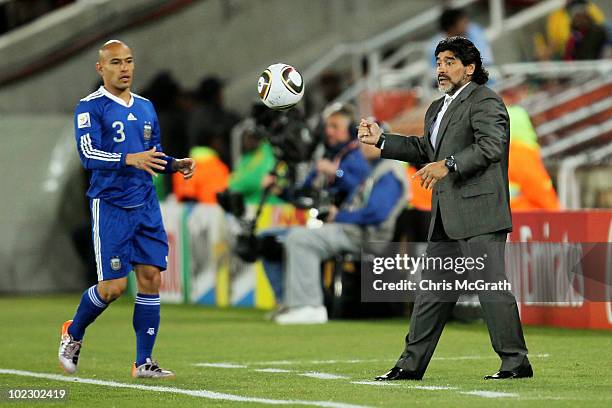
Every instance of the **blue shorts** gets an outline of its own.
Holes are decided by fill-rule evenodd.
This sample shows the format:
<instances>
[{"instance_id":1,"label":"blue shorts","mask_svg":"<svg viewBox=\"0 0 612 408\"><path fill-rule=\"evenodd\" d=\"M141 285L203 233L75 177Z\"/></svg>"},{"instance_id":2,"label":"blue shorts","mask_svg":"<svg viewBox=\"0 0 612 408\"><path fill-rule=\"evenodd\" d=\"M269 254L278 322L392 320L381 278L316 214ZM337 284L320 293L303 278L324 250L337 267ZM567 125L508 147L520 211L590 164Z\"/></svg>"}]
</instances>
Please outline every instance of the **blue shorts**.
<instances>
[{"instance_id":1,"label":"blue shorts","mask_svg":"<svg viewBox=\"0 0 612 408\"><path fill-rule=\"evenodd\" d=\"M163 270L167 269L168 242L162 219L158 199L155 197L143 205L135 208L120 208L100 199L90 199L90 206L92 214L92 232L96 261L98 281L122 278L128 275L135 264L153 265Z\"/></svg>"}]
</instances>

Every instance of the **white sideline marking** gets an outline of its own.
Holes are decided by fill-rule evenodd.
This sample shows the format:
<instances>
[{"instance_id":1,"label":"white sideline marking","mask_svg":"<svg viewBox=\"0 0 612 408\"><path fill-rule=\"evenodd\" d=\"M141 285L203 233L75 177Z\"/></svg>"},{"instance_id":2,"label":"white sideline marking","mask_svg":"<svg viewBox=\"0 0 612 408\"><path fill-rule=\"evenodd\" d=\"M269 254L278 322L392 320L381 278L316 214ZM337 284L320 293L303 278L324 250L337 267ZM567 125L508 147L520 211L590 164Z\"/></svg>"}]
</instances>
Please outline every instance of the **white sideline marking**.
<instances>
[{"instance_id":1,"label":"white sideline marking","mask_svg":"<svg viewBox=\"0 0 612 408\"><path fill-rule=\"evenodd\" d=\"M385 381L352 381L351 384L364 385L383 386L396 386L400 384L398 384Z\"/></svg>"},{"instance_id":2,"label":"white sideline marking","mask_svg":"<svg viewBox=\"0 0 612 408\"><path fill-rule=\"evenodd\" d=\"M251 362L247 364L258 365L288 365L295 364L295 362L294 361L284 360L280 360L276 361L269 361L255 362Z\"/></svg>"},{"instance_id":3,"label":"white sideline marking","mask_svg":"<svg viewBox=\"0 0 612 408\"><path fill-rule=\"evenodd\" d=\"M253 371L259 372L272 373L289 373L294 372L291 370L275 368L265 368L263 369L254 369Z\"/></svg>"},{"instance_id":4,"label":"white sideline marking","mask_svg":"<svg viewBox=\"0 0 612 408\"><path fill-rule=\"evenodd\" d=\"M233 365L237 365L241 366L246 365L264 365L268 366L281 365L309 365L343 364L370 363L394 362L398 359L351 359L343 360L334 359L330 360L296 360L292 361L288 360L268 361L245 362L237 363L230 363L226 362L220 363L198 363L193 365L198 366L206 366L215 367L214 364ZM464 356L432 357L433 360L451 361L456 360L472 360L495 359L499 357L492 353L491 355L483 356L476 355L468 356ZM551 355L547 353L537 354L529 355L530 358L547 358Z\"/></svg>"},{"instance_id":5,"label":"white sideline marking","mask_svg":"<svg viewBox=\"0 0 612 408\"><path fill-rule=\"evenodd\" d=\"M301 365L312 364L312 365L341 364L369 363L384 362L389 362L397 360L385 359L358 359L338 360L332 359L334 360L320 360L298 361L280 360L282 361L263 361L247 363L247 364L258 365L294 365L292 364Z\"/></svg>"},{"instance_id":6,"label":"white sideline marking","mask_svg":"<svg viewBox=\"0 0 612 408\"><path fill-rule=\"evenodd\" d=\"M327 373L317 372L305 372L307 373L302 373L298 375L313 378L330 380L333 379L346 379L350 377L348 377L343 375L339 375Z\"/></svg>"},{"instance_id":7,"label":"white sideline marking","mask_svg":"<svg viewBox=\"0 0 612 408\"><path fill-rule=\"evenodd\" d=\"M199 364L195 364L195 366L209 367L220 368L248 368L246 367L248 366L239 364L231 363L197 363Z\"/></svg>"},{"instance_id":8,"label":"white sideline marking","mask_svg":"<svg viewBox=\"0 0 612 408\"><path fill-rule=\"evenodd\" d=\"M477 355L469 356L461 356L439 357L433 357L432 360L473 360L492 359L496 359L499 357L493 353L492 355L482 356ZM547 358L551 355L547 353L542 354L537 354L527 356L533 358Z\"/></svg>"},{"instance_id":9,"label":"white sideline marking","mask_svg":"<svg viewBox=\"0 0 612 408\"><path fill-rule=\"evenodd\" d=\"M457 389L457 387L445 386L422 386L418 385L416 386L410 386L409 388L419 389L424 390L435 390L433 391L442 390L453 390Z\"/></svg>"},{"instance_id":10,"label":"white sideline marking","mask_svg":"<svg viewBox=\"0 0 612 408\"><path fill-rule=\"evenodd\" d=\"M45 379L72 383L76 382L86 384L110 387L115 388L125 388L165 393L179 394L208 399L217 400L257 403L275 405L301 405L314 406L326 408L367 408L366 406L327 401L285 400L281 400L253 397L248 397L205 390L197 390L185 389L163 386L150 386L146 385L99 380L53 374L10 369L4 369L0 368L0 374L4 374Z\"/></svg>"},{"instance_id":11,"label":"white sideline marking","mask_svg":"<svg viewBox=\"0 0 612 408\"><path fill-rule=\"evenodd\" d=\"M460 392L461 394L478 396L486 398L496 398L515 397L519 397L519 395L515 393L496 392L492 391L482 391L477 390L473 391L465 392Z\"/></svg>"},{"instance_id":12,"label":"white sideline marking","mask_svg":"<svg viewBox=\"0 0 612 408\"><path fill-rule=\"evenodd\" d=\"M430 386L414 385L412 386L403 387L405 388L436 391L443 390L456 390L458 387L446 386ZM350 384L366 385L381 386L396 386L401 384L396 383L392 383L383 381L354 381ZM405 381L402 385L406 383Z\"/></svg>"}]
</instances>

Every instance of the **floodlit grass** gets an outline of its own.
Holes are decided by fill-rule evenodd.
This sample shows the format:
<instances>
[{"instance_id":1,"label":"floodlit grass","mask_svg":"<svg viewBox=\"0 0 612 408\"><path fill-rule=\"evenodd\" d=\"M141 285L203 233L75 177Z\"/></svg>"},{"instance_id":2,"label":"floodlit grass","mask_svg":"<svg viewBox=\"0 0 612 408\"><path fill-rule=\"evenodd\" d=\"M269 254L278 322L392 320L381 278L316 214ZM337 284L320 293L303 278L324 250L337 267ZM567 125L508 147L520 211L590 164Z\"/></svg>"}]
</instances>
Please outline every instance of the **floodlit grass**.
<instances>
[{"instance_id":1,"label":"floodlit grass","mask_svg":"<svg viewBox=\"0 0 612 408\"><path fill-rule=\"evenodd\" d=\"M499 361L491 348L485 324L450 323L446 328L425 378L420 382L403 382L388 386L353 384L354 381L368 381L389 369L402 350L408 322L404 319L355 321L333 321L326 325L282 327L263 320L263 311L162 305L162 321L154 355L161 365L178 373L176 380L156 381L134 380L129 375L134 356L135 340L132 328L132 302L126 298L115 303L87 330L77 376L81 378L149 386L160 386L191 390L203 390L243 397L276 400L324 401L374 407L426 406L612 406L612 336L611 332L525 327L525 334L535 372L534 379L487 383L482 377L497 370ZM11 369L53 374L61 374L56 358L61 323L72 316L80 297L73 296L15 297L0 298L0 369ZM229 396L214 399L143 389L123 388L0 374L0 388L68 388L70 393L67 401L43 404L44 406L135 407L167 406L188 407L262 406L274 401L231 401ZM245 365L246 369L195 365L199 363L227 363ZM341 378L323 379L299 375L310 372L333 374ZM502 393L495 398L466 394L472 391L490 391ZM255 371L269 368L291 370L287 373ZM415 387L450 387L446 389L424 389Z\"/></svg>"}]
</instances>

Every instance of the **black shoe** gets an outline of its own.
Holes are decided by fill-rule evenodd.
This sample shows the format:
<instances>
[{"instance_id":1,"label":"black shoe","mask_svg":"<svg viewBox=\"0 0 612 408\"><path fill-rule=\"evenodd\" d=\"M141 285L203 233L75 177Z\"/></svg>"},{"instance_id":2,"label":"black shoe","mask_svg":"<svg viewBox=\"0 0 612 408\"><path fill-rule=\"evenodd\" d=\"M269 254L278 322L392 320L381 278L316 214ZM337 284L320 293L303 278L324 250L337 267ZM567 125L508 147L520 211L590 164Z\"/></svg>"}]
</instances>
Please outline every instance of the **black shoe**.
<instances>
[{"instance_id":1,"label":"black shoe","mask_svg":"<svg viewBox=\"0 0 612 408\"><path fill-rule=\"evenodd\" d=\"M485 376L484 379L487 380L495 380L512 379L525 378L529 378L533 377L533 371L531 365L529 365L520 367L517 371L499 371L494 374Z\"/></svg>"},{"instance_id":2,"label":"black shoe","mask_svg":"<svg viewBox=\"0 0 612 408\"><path fill-rule=\"evenodd\" d=\"M385 381L406 380L421 380L423 376L418 376L413 373L398 367L393 367L390 371L383 375L375 377L375 381Z\"/></svg>"}]
</instances>

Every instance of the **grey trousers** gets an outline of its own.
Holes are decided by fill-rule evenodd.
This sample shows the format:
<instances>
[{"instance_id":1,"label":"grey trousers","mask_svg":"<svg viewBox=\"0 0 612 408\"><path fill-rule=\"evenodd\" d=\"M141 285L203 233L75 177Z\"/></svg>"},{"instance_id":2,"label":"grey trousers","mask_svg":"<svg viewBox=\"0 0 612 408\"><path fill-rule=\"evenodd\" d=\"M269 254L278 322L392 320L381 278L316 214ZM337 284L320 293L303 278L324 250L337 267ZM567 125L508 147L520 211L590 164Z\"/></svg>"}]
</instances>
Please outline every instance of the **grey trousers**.
<instances>
[{"instance_id":1,"label":"grey trousers","mask_svg":"<svg viewBox=\"0 0 612 408\"><path fill-rule=\"evenodd\" d=\"M445 297L443 302L437 293L424 292L417 295L406 340L405 348L396 365L421 377L425 372L433 354L446 322L451 315L457 298ZM501 360L501 370L512 371L529 364L527 356L528 351L524 338L517 305L513 294L509 291L489 292L478 293L478 295L494 351L498 354ZM504 260L504 248L507 233L491 233L460 241L430 242L427 249L428 256L448 256L449 248L454 242L456 250L460 252L459 256L474 256L474 249L487 252L491 261L490 277L505 279Z\"/></svg>"},{"instance_id":2,"label":"grey trousers","mask_svg":"<svg viewBox=\"0 0 612 408\"><path fill-rule=\"evenodd\" d=\"M352 252L357 253L361 250L360 244L352 241L343 230L340 224L331 223L315 229L310 229L303 227L292 228L288 234L284 243L285 251L285 291L284 304L289 307L310 306L323 306L323 295L321 285L321 262L341 252Z\"/></svg>"}]
</instances>

